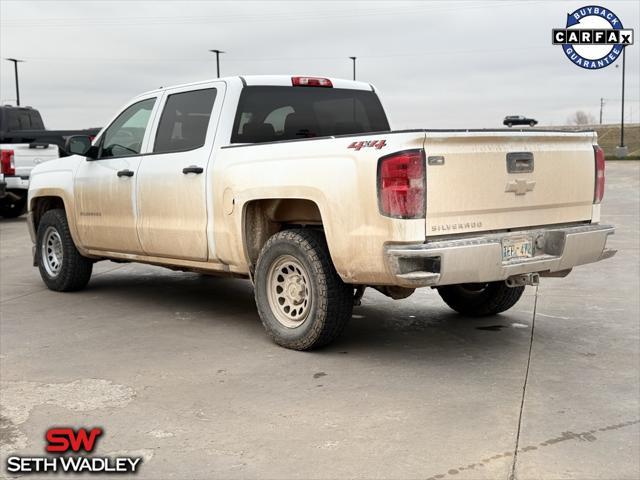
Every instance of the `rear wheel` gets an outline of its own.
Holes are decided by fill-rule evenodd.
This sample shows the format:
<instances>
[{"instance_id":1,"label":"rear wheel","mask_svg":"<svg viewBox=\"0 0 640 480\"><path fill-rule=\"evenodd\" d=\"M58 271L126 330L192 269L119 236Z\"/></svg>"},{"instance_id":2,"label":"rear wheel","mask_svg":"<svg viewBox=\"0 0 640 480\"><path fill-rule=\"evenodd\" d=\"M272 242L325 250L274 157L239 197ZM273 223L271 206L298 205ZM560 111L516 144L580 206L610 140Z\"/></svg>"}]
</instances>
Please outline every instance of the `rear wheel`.
<instances>
[{"instance_id":1,"label":"rear wheel","mask_svg":"<svg viewBox=\"0 0 640 480\"><path fill-rule=\"evenodd\" d=\"M323 233L315 230L301 229L281 231L271 237L262 249L255 271L255 298L259 314L266 331L276 343L284 347L299 350L308 350L327 345L340 335L351 316L353 305L353 287L342 282L332 263Z\"/></svg>"},{"instance_id":2,"label":"rear wheel","mask_svg":"<svg viewBox=\"0 0 640 480\"><path fill-rule=\"evenodd\" d=\"M92 260L82 256L76 248L70 233L66 217L65 211L61 209L48 210L42 217L37 229L36 255L40 273L43 280L49 289L57 291L74 291L82 289L87 285L91 276L93 264Z\"/></svg>"},{"instance_id":3,"label":"rear wheel","mask_svg":"<svg viewBox=\"0 0 640 480\"><path fill-rule=\"evenodd\" d=\"M524 291L524 286L510 288L503 282L490 282L488 283L474 283L444 286L438 288L438 292L446 304L455 311L468 316L477 317L493 315L506 311L515 305L521 297Z\"/></svg>"}]
</instances>

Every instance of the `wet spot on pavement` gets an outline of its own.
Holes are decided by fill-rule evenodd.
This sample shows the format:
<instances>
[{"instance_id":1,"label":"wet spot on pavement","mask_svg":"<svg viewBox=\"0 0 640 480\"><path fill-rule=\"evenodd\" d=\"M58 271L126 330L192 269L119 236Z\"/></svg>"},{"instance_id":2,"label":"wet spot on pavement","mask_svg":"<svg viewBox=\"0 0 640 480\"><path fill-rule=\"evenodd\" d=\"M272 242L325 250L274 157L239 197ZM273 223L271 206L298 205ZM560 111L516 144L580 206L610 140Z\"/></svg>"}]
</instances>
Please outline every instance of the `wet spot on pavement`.
<instances>
[{"instance_id":1,"label":"wet spot on pavement","mask_svg":"<svg viewBox=\"0 0 640 480\"><path fill-rule=\"evenodd\" d=\"M504 325L492 325L490 326L476 327L477 330L492 331L499 331L504 328L506 328L506 326Z\"/></svg>"}]
</instances>

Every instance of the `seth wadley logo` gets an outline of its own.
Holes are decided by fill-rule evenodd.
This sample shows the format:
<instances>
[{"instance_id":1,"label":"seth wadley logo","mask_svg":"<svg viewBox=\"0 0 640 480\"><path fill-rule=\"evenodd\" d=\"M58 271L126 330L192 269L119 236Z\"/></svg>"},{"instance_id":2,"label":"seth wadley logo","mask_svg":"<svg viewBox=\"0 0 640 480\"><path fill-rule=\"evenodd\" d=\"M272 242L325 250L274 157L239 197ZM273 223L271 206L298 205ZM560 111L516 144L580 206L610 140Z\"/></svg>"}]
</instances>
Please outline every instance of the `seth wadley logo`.
<instances>
[{"instance_id":1,"label":"seth wadley logo","mask_svg":"<svg viewBox=\"0 0 640 480\"><path fill-rule=\"evenodd\" d=\"M100 473L104 474L123 473L135 473L143 461L141 457L102 457L78 454L81 450L90 453L95 449L98 439L103 433L103 429L98 427L89 429L81 428L77 430L67 427L58 427L47 430L45 437L47 444L45 449L47 453L60 455L38 456L11 456L7 458L6 469L8 473L22 474L37 473Z\"/></svg>"},{"instance_id":2,"label":"seth wadley logo","mask_svg":"<svg viewBox=\"0 0 640 480\"><path fill-rule=\"evenodd\" d=\"M582 68L591 70L603 68L613 64L620 55L625 47L633 44L633 29L625 29L619 17L609 9L601 6L590 5L580 8L568 14L565 28L557 28L552 30L552 41L554 45L561 45L566 56L576 65Z\"/></svg>"}]
</instances>

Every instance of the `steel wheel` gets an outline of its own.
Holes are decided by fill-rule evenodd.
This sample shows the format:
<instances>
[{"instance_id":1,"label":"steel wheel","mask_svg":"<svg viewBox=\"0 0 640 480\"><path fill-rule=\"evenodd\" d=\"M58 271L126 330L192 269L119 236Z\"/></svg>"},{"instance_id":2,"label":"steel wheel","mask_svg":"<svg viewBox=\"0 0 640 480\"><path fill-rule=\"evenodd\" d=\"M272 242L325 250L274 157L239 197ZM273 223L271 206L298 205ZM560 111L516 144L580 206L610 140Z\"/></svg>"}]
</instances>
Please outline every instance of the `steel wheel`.
<instances>
[{"instance_id":1,"label":"steel wheel","mask_svg":"<svg viewBox=\"0 0 640 480\"><path fill-rule=\"evenodd\" d=\"M45 231L41 248L41 258L43 261L43 265L48 275L54 278L58 276L62 267L63 257L63 249L61 237L55 227L49 226L46 231Z\"/></svg>"},{"instance_id":2,"label":"steel wheel","mask_svg":"<svg viewBox=\"0 0 640 480\"><path fill-rule=\"evenodd\" d=\"M271 309L278 322L288 328L296 328L303 324L307 318L311 309L311 296L310 292L311 284L307 273L303 264L291 255L282 255L273 262L267 276L267 286L268 298Z\"/></svg>"}]
</instances>

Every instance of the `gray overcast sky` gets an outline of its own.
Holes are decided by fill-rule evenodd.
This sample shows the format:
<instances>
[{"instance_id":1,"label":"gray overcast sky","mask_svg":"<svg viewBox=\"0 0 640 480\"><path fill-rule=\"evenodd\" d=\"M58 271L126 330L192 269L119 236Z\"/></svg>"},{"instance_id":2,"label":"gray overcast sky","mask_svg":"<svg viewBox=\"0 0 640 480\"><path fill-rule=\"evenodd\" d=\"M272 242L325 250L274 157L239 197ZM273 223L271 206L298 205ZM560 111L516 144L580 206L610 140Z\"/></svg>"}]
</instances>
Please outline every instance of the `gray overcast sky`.
<instances>
[{"instance_id":1,"label":"gray overcast sky","mask_svg":"<svg viewBox=\"0 0 640 480\"><path fill-rule=\"evenodd\" d=\"M394 128L498 127L506 114L522 114L536 118L544 125L562 125L575 110L583 109L598 118L600 98L605 97L604 122L620 121L621 68L612 67L589 72L570 63L559 46L551 45L551 29L564 27L567 12L595 2L617 13L625 27L639 31L640 5L638 1L421 1L197 1L23 1L0 0L0 56L26 59L20 66L21 103L40 108L48 128L75 128L104 125L130 97L149 89L215 77L215 58L207 50L217 48L229 52L221 57L222 75L295 73L351 78L351 56L357 56L358 79L376 84ZM640 41L627 50L627 121L640 122ZM0 75L0 102L13 104L15 96L12 64L2 59Z\"/></svg>"}]
</instances>

